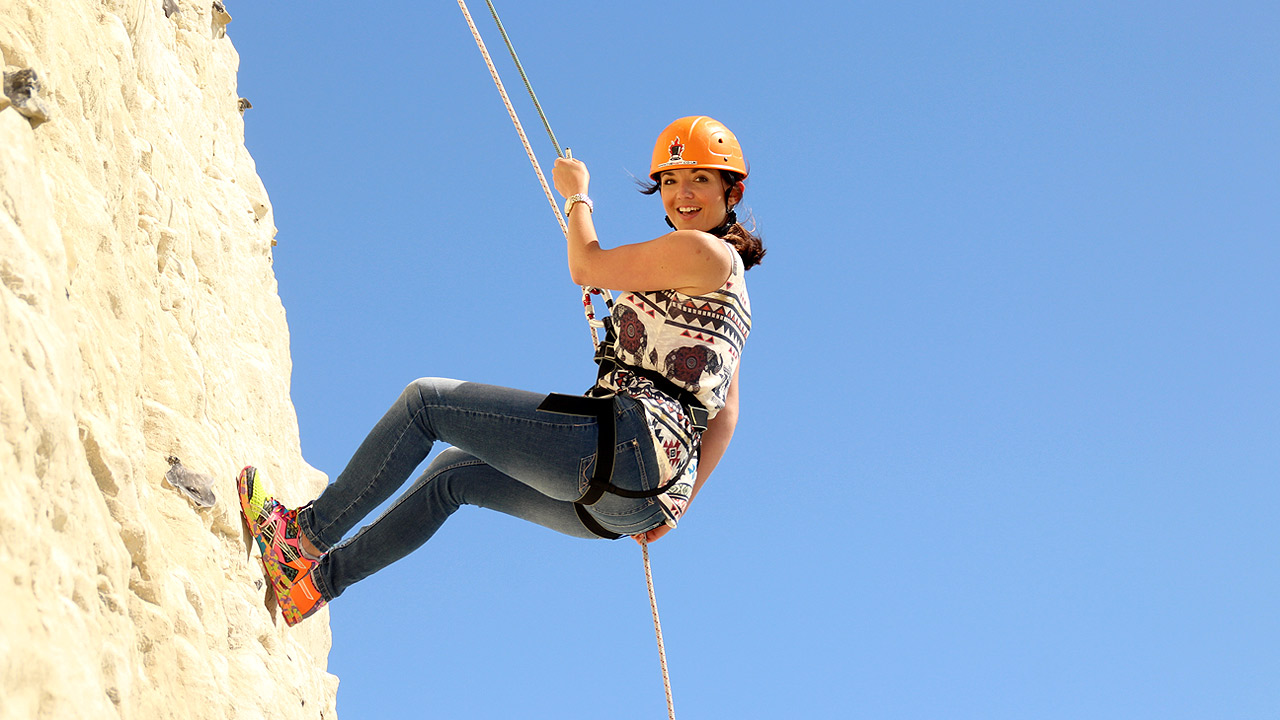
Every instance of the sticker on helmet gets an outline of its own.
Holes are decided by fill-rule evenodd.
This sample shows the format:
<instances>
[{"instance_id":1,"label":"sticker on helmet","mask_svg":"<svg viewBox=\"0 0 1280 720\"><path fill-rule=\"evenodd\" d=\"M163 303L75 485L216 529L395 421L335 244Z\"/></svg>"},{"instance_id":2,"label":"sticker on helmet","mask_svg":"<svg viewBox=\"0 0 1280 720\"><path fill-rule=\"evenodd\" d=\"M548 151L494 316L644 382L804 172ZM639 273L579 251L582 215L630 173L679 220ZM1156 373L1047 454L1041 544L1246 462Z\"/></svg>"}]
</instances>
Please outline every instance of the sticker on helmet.
<instances>
[{"instance_id":1,"label":"sticker on helmet","mask_svg":"<svg viewBox=\"0 0 1280 720\"><path fill-rule=\"evenodd\" d=\"M676 165L696 165L698 161L690 160L685 160L681 157L685 147L677 135L669 147L670 158L667 161L656 166L656 170Z\"/></svg>"}]
</instances>

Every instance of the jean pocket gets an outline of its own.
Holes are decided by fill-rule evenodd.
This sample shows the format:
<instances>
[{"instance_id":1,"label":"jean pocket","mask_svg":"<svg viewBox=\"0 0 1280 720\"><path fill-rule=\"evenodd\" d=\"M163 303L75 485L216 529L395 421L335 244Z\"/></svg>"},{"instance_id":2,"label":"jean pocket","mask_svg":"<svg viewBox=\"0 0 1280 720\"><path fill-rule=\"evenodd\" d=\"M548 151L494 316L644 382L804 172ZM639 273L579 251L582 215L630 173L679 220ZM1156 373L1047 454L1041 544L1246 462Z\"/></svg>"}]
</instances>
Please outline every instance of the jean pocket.
<instances>
[{"instance_id":1,"label":"jean pocket","mask_svg":"<svg viewBox=\"0 0 1280 720\"><path fill-rule=\"evenodd\" d=\"M653 491L657 486L656 460L651 457L651 443L633 437L617 444L614 449L614 470L609 483L627 491ZM593 514L615 516L630 514L650 506L656 502L653 497L637 498L626 498L606 491L600 500L591 506ZM595 470L596 454L580 459L579 489L583 494L587 491L590 479Z\"/></svg>"}]
</instances>

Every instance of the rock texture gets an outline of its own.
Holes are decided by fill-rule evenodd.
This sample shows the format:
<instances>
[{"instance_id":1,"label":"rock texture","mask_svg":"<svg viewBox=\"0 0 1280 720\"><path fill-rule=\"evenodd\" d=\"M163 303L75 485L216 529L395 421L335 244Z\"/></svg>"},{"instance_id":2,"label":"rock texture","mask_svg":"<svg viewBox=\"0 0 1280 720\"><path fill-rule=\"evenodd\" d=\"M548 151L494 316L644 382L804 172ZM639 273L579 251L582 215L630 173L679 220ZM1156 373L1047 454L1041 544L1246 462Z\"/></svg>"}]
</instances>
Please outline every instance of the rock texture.
<instances>
[{"instance_id":1,"label":"rock texture","mask_svg":"<svg viewBox=\"0 0 1280 720\"><path fill-rule=\"evenodd\" d=\"M29 70L39 79L38 91L0 104L0 718L261 718L265 702L277 718L334 718L337 679L324 671L330 640L327 612L291 629L278 618L237 513L234 477L243 464L263 467L284 499L296 502L318 493L326 479L301 458L296 416L289 397L290 358L287 325L270 263L275 228L268 197L245 146L236 77L238 57L223 26L229 17L206 0L4 0L0 5L0 62L7 78ZM215 506L202 508L165 480L169 456L214 479ZM35 101L47 120L19 112L18 105Z\"/></svg>"}]
</instances>

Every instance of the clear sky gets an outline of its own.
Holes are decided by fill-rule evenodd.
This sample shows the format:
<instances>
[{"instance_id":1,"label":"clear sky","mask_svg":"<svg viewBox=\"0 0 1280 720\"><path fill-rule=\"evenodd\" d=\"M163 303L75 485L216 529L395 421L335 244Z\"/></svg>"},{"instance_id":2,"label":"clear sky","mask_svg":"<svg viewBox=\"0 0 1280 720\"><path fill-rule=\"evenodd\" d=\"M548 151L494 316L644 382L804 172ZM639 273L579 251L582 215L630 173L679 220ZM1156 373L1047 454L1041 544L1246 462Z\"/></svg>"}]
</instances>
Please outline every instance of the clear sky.
<instances>
[{"instance_id":1,"label":"clear sky","mask_svg":"<svg viewBox=\"0 0 1280 720\"><path fill-rule=\"evenodd\" d=\"M728 456L678 529L651 549L678 718L1273 718L1280 714L1280 625L1276 517L1280 504L1280 7L1273 2L893 3L549 2L498 5L558 138L590 167L597 228L606 245L649 239L665 231L658 200L634 192L658 131L676 116L708 113L736 131L752 167L746 199L770 252L748 278L756 323L742 365L742 419ZM408 380L433 374L545 391L583 391L594 379L588 337L556 224L455 3L393 1L369 4L229 2L249 148L270 194L279 231L274 263L291 330L294 393L306 460L333 477ZM483 510L464 508L419 552L351 589L330 607L342 718L665 718L665 705L638 546L577 540ZM470 4L544 165L555 157L483 3Z\"/></svg>"}]
</instances>

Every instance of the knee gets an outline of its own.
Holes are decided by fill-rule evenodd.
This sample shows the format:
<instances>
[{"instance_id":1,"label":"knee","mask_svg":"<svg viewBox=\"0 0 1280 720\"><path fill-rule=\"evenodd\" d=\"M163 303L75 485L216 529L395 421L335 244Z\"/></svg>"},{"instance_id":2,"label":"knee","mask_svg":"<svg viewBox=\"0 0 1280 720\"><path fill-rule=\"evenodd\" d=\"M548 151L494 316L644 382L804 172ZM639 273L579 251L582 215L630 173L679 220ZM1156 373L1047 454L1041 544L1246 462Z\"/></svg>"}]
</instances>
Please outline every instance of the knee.
<instances>
[{"instance_id":1,"label":"knee","mask_svg":"<svg viewBox=\"0 0 1280 720\"><path fill-rule=\"evenodd\" d=\"M425 377L414 380L407 385L402 393L402 399L412 408L416 408L431 404L437 404L444 392L458 382L449 379L433 377Z\"/></svg>"},{"instance_id":2,"label":"knee","mask_svg":"<svg viewBox=\"0 0 1280 720\"><path fill-rule=\"evenodd\" d=\"M436 385L439 378L429 377L423 377L411 381L405 388L403 394L407 395L431 395L436 394Z\"/></svg>"},{"instance_id":3,"label":"knee","mask_svg":"<svg viewBox=\"0 0 1280 720\"><path fill-rule=\"evenodd\" d=\"M417 485L422 485L438 496L446 498L454 507L467 503L466 496L467 479L474 473L474 469L484 463L468 453L450 446L434 458L418 480Z\"/></svg>"},{"instance_id":4,"label":"knee","mask_svg":"<svg viewBox=\"0 0 1280 720\"><path fill-rule=\"evenodd\" d=\"M425 473L429 475L442 473L462 465L468 464L473 461L479 462L470 454L451 446L446 448L433 459Z\"/></svg>"}]
</instances>

